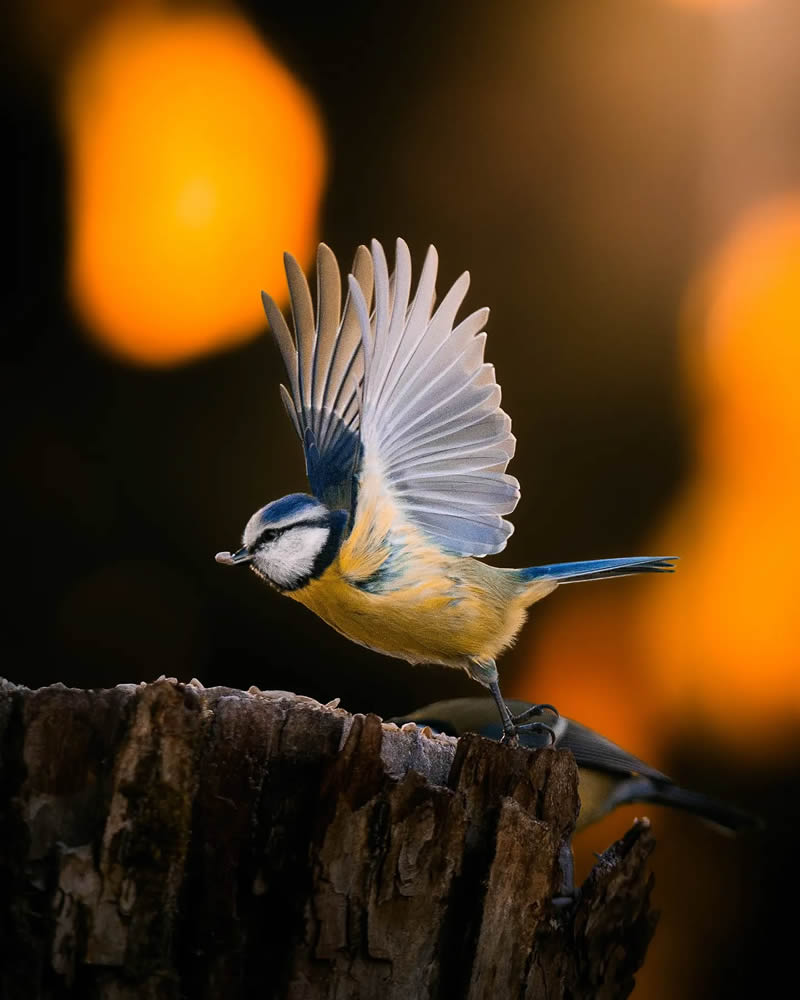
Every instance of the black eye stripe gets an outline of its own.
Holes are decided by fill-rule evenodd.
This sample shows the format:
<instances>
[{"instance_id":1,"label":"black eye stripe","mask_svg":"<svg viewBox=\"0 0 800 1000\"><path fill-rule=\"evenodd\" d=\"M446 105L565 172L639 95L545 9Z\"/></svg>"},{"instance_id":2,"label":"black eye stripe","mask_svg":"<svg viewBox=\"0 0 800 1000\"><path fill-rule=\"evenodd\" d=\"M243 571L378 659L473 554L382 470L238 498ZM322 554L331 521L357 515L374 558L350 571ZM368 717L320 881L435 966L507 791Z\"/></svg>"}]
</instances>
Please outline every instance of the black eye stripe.
<instances>
[{"instance_id":1,"label":"black eye stripe","mask_svg":"<svg viewBox=\"0 0 800 1000\"><path fill-rule=\"evenodd\" d=\"M315 519L310 519L291 523L283 527L275 528L265 528L257 537L253 544L250 546L249 551L253 552L263 544L273 540L288 530L300 527L323 527L327 526L325 520Z\"/></svg>"},{"instance_id":2,"label":"black eye stripe","mask_svg":"<svg viewBox=\"0 0 800 1000\"><path fill-rule=\"evenodd\" d=\"M254 549L262 544L275 538L278 533L276 529L264 529L259 535L253 544L252 548Z\"/></svg>"}]
</instances>

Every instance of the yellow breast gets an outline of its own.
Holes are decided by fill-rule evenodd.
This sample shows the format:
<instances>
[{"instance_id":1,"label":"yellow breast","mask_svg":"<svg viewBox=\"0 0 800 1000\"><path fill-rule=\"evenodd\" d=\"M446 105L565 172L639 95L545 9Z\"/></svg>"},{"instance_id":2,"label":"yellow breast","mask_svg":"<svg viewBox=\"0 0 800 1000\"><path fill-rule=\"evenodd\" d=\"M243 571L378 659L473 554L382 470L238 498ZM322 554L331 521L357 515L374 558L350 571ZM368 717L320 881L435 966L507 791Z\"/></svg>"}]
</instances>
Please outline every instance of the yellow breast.
<instances>
[{"instance_id":1,"label":"yellow breast","mask_svg":"<svg viewBox=\"0 0 800 1000\"><path fill-rule=\"evenodd\" d=\"M523 587L514 573L487 565L475 559L451 556L432 544L425 534L403 516L379 469L368 469L361 474L358 505L352 528L331 565L318 579L289 594L351 640L377 651L416 663L429 662L468 669L470 660L494 660L513 640L525 620L527 606L556 586L551 580Z\"/></svg>"},{"instance_id":2,"label":"yellow breast","mask_svg":"<svg viewBox=\"0 0 800 1000\"><path fill-rule=\"evenodd\" d=\"M576 827L576 832L581 830L602 818L610 811L610 796L616 784L621 780L621 776L593 770L586 768L580 768L578 790L580 802L580 811Z\"/></svg>"},{"instance_id":3,"label":"yellow breast","mask_svg":"<svg viewBox=\"0 0 800 1000\"><path fill-rule=\"evenodd\" d=\"M456 559L437 552L437 560L423 559L405 568L381 588L370 587L370 577L362 578L344 570L341 558L337 558L321 577L289 595L309 608L334 628L352 640L380 652L416 663L426 662L466 668L468 659L493 659L511 642L524 621L527 601L481 579L490 568L470 559Z\"/></svg>"}]
</instances>

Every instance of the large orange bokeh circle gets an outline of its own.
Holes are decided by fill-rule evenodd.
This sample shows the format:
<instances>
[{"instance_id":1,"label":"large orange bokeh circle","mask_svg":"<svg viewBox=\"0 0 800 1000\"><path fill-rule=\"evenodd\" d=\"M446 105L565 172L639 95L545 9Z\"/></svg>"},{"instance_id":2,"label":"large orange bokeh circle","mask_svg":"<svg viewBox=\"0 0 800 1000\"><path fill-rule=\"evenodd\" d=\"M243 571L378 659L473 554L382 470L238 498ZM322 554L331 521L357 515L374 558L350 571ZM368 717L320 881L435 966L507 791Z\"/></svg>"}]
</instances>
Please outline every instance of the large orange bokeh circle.
<instances>
[{"instance_id":1,"label":"large orange bokeh circle","mask_svg":"<svg viewBox=\"0 0 800 1000\"><path fill-rule=\"evenodd\" d=\"M793 747L800 710L800 654L797 641L797 566L800 559L800 326L800 196L787 196L753 209L715 256L700 282L688 337L693 379L702 401L697 476L659 543L682 555L673 587L649 588L642 615L643 658L657 679L665 704L699 711L720 741L746 749L750 755ZM757 717L759 730L755 743L748 720Z\"/></svg>"},{"instance_id":2,"label":"large orange bokeh circle","mask_svg":"<svg viewBox=\"0 0 800 1000\"><path fill-rule=\"evenodd\" d=\"M218 13L122 16L105 25L78 53L68 74L64 106L70 170L69 212L70 216L69 281L73 301L93 336L112 353L140 364L161 365L176 363L248 339L265 325L258 295L262 287L279 296L284 286L281 255L286 248L304 262L312 259L325 167L324 143L320 119L310 98L241 17Z\"/></svg>"}]
</instances>

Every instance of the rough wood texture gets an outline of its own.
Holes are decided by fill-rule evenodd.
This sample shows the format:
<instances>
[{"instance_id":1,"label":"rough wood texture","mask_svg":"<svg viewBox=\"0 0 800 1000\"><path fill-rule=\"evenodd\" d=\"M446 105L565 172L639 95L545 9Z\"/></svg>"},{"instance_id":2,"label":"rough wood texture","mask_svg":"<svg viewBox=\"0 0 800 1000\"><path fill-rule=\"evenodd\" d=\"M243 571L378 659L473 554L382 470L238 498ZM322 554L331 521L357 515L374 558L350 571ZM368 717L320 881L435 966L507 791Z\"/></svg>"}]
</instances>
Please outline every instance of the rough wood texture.
<instances>
[{"instance_id":1,"label":"rough wood texture","mask_svg":"<svg viewBox=\"0 0 800 1000\"><path fill-rule=\"evenodd\" d=\"M163 681L87 692L56 686L32 692L0 681L0 950L0 994L8 1000L50 998L210 998L247 998L423 1000L427 998L617 998L628 994L654 928L646 861L654 843L644 822L603 855L572 909L552 906L559 885L558 850L571 831L577 809L575 762L567 752L513 750L470 735L458 741L404 730L283 692L243 692Z\"/></svg>"}]
</instances>

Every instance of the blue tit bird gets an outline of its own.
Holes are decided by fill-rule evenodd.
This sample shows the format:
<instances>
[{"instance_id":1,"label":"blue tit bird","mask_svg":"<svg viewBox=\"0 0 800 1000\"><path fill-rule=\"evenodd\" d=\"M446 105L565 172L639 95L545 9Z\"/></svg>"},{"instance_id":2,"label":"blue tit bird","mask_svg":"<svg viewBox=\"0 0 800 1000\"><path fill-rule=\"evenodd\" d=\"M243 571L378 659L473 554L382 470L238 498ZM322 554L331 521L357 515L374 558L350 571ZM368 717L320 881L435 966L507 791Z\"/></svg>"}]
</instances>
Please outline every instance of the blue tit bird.
<instances>
[{"instance_id":1,"label":"blue tit bird","mask_svg":"<svg viewBox=\"0 0 800 1000\"><path fill-rule=\"evenodd\" d=\"M516 447L492 366L483 362L488 310L481 308L456 324L456 315L468 289L469 275L464 272L434 309L438 257L430 246L413 295L411 257L406 243L398 239L394 273L390 276L383 248L377 241L357 250L343 307L339 267L331 250L322 243L318 248L316 312L305 276L294 258L285 254L294 336L273 300L262 291L263 304L287 369L288 387L281 386L282 400L303 446L311 494L292 494L262 506L246 523L239 551L217 553L217 561L230 565L245 564L281 593L305 605L340 633L373 650L414 663L433 663L461 669L490 690L500 713L505 739L516 740L516 725L499 691L496 658L512 643L523 624L529 606L565 583L674 570L673 557L616 558L514 569L489 566L480 560L503 550L514 528L503 516L514 510L520 494L518 481L505 472Z\"/></svg>"},{"instance_id":2,"label":"blue tit bird","mask_svg":"<svg viewBox=\"0 0 800 1000\"><path fill-rule=\"evenodd\" d=\"M576 825L576 833L598 821L618 807L626 804L649 803L673 807L693 814L724 832L736 833L761 827L762 821L750 813L701 793L679 787L670 778L591 729L571 719L553 714L554 748L571 750L578 766L580 810ZM499 741L504 732L497 720L493 700L486 698L459 698L433 703L403 716L388 720L400 725L411 722L420 727L427 726L433 731L457 737L469 732ZM554 711L551 706L508 700L507 707L520 716L532 716ZM538 748L548 744L539 734L522 731L520 735L522 745L529 748Z\"/></svg>"},{"instance_id":3,"label":"blue tit bird","mask_svg":"<svg viewBox=\"0 0 800 1000\"><path fill-rule=\"evenodd\" d=\"M671 807L693 814L722 833L735 834L763 830L764 824L760 818L745 810L675 784L670 778L591 729L559 714L549 705L507 700L506 706L521 719L550 712L554 748L571 750L578 768L579 812L575 828L576 834L623 805L649 803ZM388 720L401 726L410 723L458 738L469 731L497 741L504 735L491 698L459 698L433 703L403 716ZM571 843L562 845L559 858L562 880L556 904L568 903L575 898L574 865ZM537 732L520 726L519 740L523 746L532 749L548 745L550 741Z\"/></svg>"}]
</instances>

